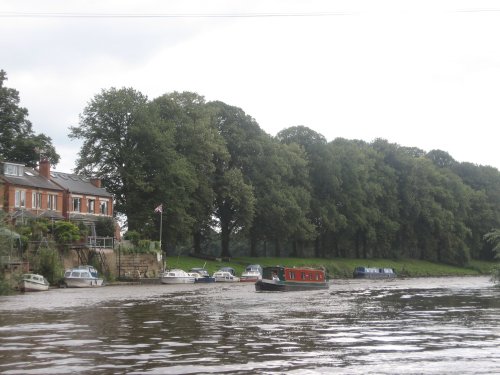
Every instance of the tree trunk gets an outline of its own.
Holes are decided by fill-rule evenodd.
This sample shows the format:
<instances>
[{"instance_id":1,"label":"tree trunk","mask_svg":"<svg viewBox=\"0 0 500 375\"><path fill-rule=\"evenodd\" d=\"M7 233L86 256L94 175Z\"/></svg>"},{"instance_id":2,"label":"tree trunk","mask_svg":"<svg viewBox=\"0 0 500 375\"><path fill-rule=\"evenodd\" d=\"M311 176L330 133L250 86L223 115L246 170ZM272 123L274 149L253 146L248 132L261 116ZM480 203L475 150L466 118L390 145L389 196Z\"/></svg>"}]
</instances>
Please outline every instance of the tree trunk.
<instances>
[{"instance_id":1,"label":"tree trunk","mask_svg":"<svg viewBox=\"0 0 500 375\"><path fill-rule=\"evenodd\" d=\"M294 237L294 239L292 239L292 252L291 256L293 257L297 257L298 256L297 247L297 241Z\"/></svg>"},{"instance_id":2,"label":"tree trunk","mask_svg":"<svg viewBox=\"0 0 500 375\"><path fill-rule=\"evenodd\" d=\"M275 256L277 257L281 257L281 245L279 240L277 238L275 241Z\"/></svg>"},{"instance_id":3,"label":"tree trunk","mask_svg":"<svg viewBox=\"0 0 500 375\"><path fill-rule=\"evenodd\" d=\"M255 237L256 236L251 236L250 239L250 256L252 257L256 257L258 256L257 251L257 241Z\"/></svg>"},{"instance_id":4,"label":"tree trunk","mask_svg":"<svg viewBox=\"0 0 500 375\"><path fill-rule=\"evenodd\" d=\"M314 241L314 253L316 258L320 258L320 248L321 250L320 237L321 237L319 234Z\"/></svg>"},{"instance_id":5,"label":"tree trunk","mask_svg":"<svg viewBox=\"0 0 500 375\"><path fill-rule=\"evenodd\" d=\"M195 254L201 254L201 246L202 236L200 231L199 230L195 230L193 233L193 250Z\"/></svg>"},{"instance_id":6,"label":"tree trunk","mask_svg":"<svg viewBox=\"0 0 500 375\"><path fill-rule=\"evenodd\" d=\"M360 244L359 232L358 231L355 237L355 255L356 259L358 259L360 258L360 254L359 250Z\"/></svg>"},{"instance_id":7,"label":"tree trunk","mask_svg":"<svg viewBox=\"0 0 500 375\"><path fill-rule=\"evenodd\" d=\"M229 226L224 225L221 229L221 257L231 257L230 250L229 251L230 235L230 231L228 227Z\"/></svg>"}]
</instances>

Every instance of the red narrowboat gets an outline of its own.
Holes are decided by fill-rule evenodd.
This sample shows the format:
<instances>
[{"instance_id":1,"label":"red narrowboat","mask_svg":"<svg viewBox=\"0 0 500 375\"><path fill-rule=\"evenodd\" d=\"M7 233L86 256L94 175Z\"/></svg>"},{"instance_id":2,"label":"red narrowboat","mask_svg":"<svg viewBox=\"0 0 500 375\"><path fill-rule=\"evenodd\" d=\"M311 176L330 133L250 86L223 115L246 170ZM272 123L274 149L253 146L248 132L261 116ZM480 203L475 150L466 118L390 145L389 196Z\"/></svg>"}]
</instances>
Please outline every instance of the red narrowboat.
<instances>
[{"instance_id":1,"label":"red narrowboat","mask_svg":"<svg viewBox=\"0 0 500 375\"><path fill-rule=\"evenodd\" d=\"M256 291L301 291L323 289L329 289L329 284L326 279L324 270L304 267L300 268L294 268L280 266L264 267L262 279L257 281L255 285Z\"/></svg>"}]
</instances>

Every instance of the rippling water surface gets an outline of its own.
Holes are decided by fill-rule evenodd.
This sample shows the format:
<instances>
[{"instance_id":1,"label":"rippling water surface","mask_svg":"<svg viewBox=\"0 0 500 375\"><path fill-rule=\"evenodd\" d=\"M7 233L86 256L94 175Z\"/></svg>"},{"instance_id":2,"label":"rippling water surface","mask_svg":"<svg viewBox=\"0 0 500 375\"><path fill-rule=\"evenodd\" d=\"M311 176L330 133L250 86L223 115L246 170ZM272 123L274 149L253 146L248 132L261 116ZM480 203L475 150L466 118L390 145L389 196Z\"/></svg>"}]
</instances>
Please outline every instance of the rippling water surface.
<instances>
[{"instance_id":1,"label":"rippling water surface","mask_svg":"<svg viewBox=\"0 0 500 375\"><path fill-rule=\"evenodd\" d=\"M333 280L330 289L316 292L260 293L254 291L254 284L170 285L145 285L109 286L93 289L56 289L46 292L0 297L0 374L60 374L75 373L88 374L230 374L422 374L500 374L500 288L494 286L487 277L435 278L373 281L367 280Z\"/></svg>"}]
</instances>

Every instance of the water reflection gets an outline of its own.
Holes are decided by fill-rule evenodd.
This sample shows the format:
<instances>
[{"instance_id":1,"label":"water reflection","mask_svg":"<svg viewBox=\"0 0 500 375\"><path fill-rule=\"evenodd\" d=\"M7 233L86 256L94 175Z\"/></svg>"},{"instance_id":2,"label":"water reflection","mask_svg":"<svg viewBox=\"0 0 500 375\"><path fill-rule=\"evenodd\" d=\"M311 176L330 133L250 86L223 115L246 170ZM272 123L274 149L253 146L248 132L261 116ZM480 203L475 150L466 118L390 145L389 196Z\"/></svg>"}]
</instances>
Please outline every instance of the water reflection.
<instances>
[{"instance_id":1,"label":"water reflection","mask_svg":"<svg viewBox=\"0 0 500 375\"><path fill-rule=\"evenodd\" d=\"M415 279L387 281L362 281L354 280L334 281L330 290L287 293L256 293L252 285L153 285L54 290L45 293L3 297L0 301L0 374L92 373L121 374L210 374L341 373L346 374L369 373L491 373L500 373L500 317L499 288L494 288L487 278L450 278L446 279Z\"/></svg>"}]
</instances>

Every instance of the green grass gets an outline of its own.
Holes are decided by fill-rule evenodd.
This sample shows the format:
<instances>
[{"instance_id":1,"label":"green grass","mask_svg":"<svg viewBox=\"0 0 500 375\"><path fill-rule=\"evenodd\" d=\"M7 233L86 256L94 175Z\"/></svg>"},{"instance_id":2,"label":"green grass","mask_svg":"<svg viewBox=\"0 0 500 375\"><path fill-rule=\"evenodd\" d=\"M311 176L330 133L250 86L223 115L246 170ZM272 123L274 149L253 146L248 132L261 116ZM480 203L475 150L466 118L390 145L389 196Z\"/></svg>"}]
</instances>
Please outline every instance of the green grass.
<instances>
[{"instance_id":1,"label":"green grass","mask_svg":"<svg viewBox=\"0 0 500 375\"><path fill-rule=\"evenodd\" d=\"M172 268L180 268L187 271L191 268L196 267L205 267L210 274L225 266L233 267L239 276L243 272L246 266L250 264L259 264L262 266L282 265L291 267L296 266L325 267L328 273L331 278L352 278L352 274L355 267L360 266L386 268L393 268L398 275L410 277L449 276L457 276L490 275L493 268L498 265L498 262L471 261L466 267L459 267L429 262L410 259L401 260L371 259L345 259L341 258L331 259L299 258L267 258L261 257L257 258L247 257L231 258L230 262L218 261L211 261L185 256L173 257L167 257L167 267Z\"/></svg>"}]
</instances>

